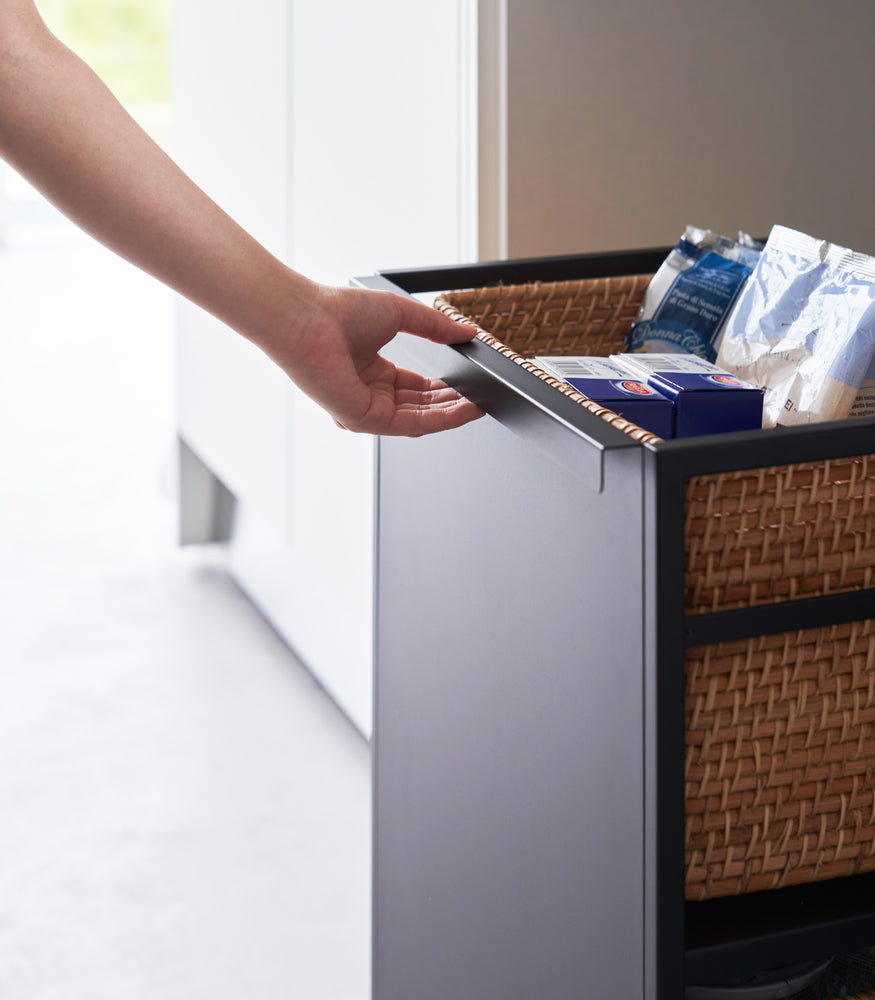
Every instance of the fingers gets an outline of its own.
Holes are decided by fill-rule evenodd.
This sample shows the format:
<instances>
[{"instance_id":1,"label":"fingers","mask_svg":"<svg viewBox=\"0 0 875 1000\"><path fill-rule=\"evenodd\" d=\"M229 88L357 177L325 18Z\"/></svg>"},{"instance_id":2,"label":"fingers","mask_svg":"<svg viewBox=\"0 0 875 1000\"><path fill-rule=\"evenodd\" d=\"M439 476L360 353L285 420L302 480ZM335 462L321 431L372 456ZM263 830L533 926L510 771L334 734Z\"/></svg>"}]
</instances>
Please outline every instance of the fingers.
<instances>
[{"instance_id":1,"label":"fingers","mask_svg":"<svg viewBox=\"0 0 875 1000\"><path fill-rule=\"evenodd\" d=\"M418 437L429 434L458 428L483 416L484 412L477 405L458 395L455 400L447 400L437 404L418 405L411 403L398 407L388 427L382 432L384 435Z\"/></svg>"},{"instance_id":2,"label":"fingers","mask_svg":"<svg viewBox=\"0 0 875 1000\"><path fill-rule=\"evenodd\" d=\"M335 415L335 420L340 426L352 431L382 435L418 437L427 434L457 428L484 415L484 411L441 380L428 378L407 370L401 369L393 371L393 387L373 394L370 407L360 418L350 420Z\"/></svg>"},{"instance_id":3,"label":"fingers","mask_svg":"<svg viewBox=\"0 0 875 1000\"><path fill-rule=\"evenodd\" d=\"M418 405L427 406L438 406L455 401L462 398L458 392L449 387L443 389L429 390L420 392L415 390L401 390L396 393L396 403L400 406Z\"/></svg>"},{"instance_id":4,"label":"fingers","mask_svg":"<svg viewBox=\"0 0 875 1000\"><path fill-rule=\"evenodd\" d=\"M395 394L395 412L386 433L395 435L416 436L459 427L484 415L484 411L441 380L426 377L404 369L396 371Z\"/></svg>"},{"instance_id":5,"label":"fingers","mask_svg":"<svg viewBox=\"0 0 875 1000\"><path fill-rule=\"evenodd\" d=\"M411 334L439 343L448 344L466 343L476 337L476 331L472 326L452 319L435 309L412 299L396 296L400 314L399 330Z\"/></svg>"},{"instance_id":6,"label":"fingers","mask_svg":"<svg viewBox=\"0 0 875 1000\"><path fill-rule=\"evenodd\" d=\"M395 406L388 417L372 420L365 417L362 421L350 422L335 417L335 423L343 429L376 435L416 437L458 428L483 416L484 412L475 404L457 394L455 399L448 399L438 403L418 403L410 402Z\"/></svg>"},{"instance_id":7,"label":"fingers","mask_svg":"<svg viewBox=\"0 0 875 1000\"><path fill-rule=\"evenodd\" d=\"M460 398L460 394L441 379L428 377L406 369L396 369L394 384L395 400L400 403L410 402L437 403Z\"/></svg>"}]
</instances>

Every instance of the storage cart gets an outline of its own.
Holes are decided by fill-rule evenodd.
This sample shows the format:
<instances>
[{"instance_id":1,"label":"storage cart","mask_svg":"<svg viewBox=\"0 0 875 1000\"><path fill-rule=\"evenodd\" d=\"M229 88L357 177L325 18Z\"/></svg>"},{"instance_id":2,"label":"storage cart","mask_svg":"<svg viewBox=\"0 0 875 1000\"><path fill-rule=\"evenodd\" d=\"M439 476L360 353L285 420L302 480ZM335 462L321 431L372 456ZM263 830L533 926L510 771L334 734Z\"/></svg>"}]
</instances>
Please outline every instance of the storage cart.
<instances>
[{"instance_id":1,"label":"storage cart","mask_svg":"<svg viewBox=\"0 0 875 1000\"><path fill-rule=\"evenodd\" d=\"M665 249L378 273L355 283L410 294L476 289L447 303L494 335L454 349L398 337L390 349L396 363L440 376L482 405L488 416L454 432L416 440L384 439L379 443L376 686L374 741L374 1000L680 999L688 986L875 946L875 419L662 441L592 406L537 371L525 354L608 353L618 348L648 280L670 250Z\"/></svg>"}]
</instances>

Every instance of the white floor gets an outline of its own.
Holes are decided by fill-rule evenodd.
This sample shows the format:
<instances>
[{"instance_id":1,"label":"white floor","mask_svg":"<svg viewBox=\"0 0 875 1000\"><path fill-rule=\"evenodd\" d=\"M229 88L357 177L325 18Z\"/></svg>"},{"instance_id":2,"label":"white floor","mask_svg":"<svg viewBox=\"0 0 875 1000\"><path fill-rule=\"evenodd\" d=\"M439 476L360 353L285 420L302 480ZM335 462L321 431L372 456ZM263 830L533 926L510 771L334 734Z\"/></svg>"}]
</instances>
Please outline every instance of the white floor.
<instances>
[{"instance_id":1,"label":"white floor","mask_svg":"<svg viewBox=\"0 0 875 1000\"><path fill-rule=\"evenodd\" d=\"M12 184L0 248L0 884L0 996L5 1000L287 1000L364 1000L369 994L369 748L228 579L219 551L174 546L172 367L172 300L168 292L62 223L40 200Z\"/></svg>"}]
</instances>

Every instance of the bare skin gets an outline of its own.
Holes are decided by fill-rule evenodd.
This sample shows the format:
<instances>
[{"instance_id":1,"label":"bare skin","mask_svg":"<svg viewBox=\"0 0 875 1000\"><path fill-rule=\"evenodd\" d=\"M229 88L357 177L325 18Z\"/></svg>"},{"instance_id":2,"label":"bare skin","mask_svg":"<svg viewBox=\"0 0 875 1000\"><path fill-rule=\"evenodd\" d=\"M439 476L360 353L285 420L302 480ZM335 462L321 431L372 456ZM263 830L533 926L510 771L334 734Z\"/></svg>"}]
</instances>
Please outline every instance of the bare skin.
<instances>
[{"instance_id":1,"label":"bare skin","mask_svg":"<svg viewBox=\"0 0 875 1000\"><path fill-rule=\"evenodd\" d=\"M398 368L378 353L400 331L445 344L468 342L475 332L424 305L390 293L319 285L287 267L236 224L141 130L98 77L47 29L32 0L0 0L0 155L78 225L103 244L209 312L257 345L344 428L358 432L413 436L458 427L483 414L480 409L440 381Z\"/></svg>"}]
</instances>

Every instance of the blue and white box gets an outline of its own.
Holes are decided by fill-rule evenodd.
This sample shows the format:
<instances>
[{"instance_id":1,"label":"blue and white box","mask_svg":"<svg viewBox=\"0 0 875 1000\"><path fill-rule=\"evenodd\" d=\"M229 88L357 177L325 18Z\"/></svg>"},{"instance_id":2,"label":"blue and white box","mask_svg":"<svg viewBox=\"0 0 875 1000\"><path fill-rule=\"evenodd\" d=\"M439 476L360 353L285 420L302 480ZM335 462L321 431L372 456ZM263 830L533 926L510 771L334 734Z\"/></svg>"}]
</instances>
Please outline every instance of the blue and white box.
<instances>
[{"instance_id":1,"label":"blue and white box","mask_svg":"<svg viewBox=\"0 0 875 1000\"><path fill-rule=\"evenodd\" d=\"M644 429L664 438L672 437L674 403L661 392L610 359L584 356L551 356L532 359L542 370L565 382L586 397Z\"/></svg>"},{"instance_id":2,"label":"blue and white box","mask_svg":"<svg viewBox=\"0 0 875 1000\"><path fill-rule=\"evenodd\" d=\"M612 361L674 401L674 434L675 438L758 429L762 428L763 391L704 359L693 355L665 354L630 354L611 355Z\"/></svg>"}]
</instances>

